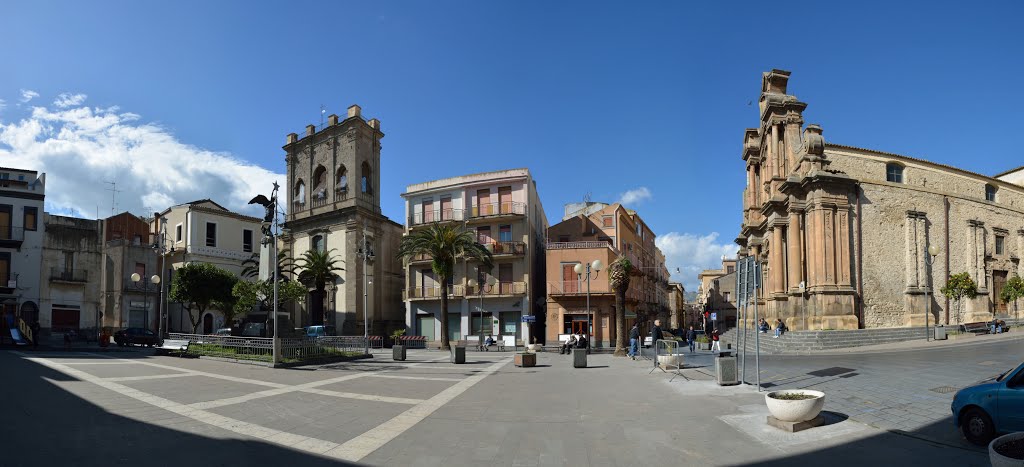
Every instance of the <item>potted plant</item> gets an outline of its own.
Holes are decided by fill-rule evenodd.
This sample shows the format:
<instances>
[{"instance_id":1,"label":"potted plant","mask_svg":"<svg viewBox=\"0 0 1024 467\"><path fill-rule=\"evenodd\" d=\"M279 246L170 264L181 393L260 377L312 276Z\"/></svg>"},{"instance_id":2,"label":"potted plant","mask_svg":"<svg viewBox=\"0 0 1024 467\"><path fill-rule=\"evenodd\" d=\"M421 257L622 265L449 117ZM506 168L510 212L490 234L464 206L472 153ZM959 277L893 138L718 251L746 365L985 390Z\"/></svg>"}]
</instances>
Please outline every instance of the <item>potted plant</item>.
<instances>
[{"instance_id":1,"label":"potted plant","mask_svg":"<svg viewBox=\"0 0 1024 467\"><path fill-rule=\"evenodd\" d=\"M988 448L990 460L992 467L1004 467L1014 466L1018 467L1024 464L1024 432L1017 432L1008 434L998 437L991 441Z\"/></svg>"},{"instance_id":2,"label":"potted plant","mask_svg":"<svg viewBox=\"0 0 1024 467\"><path fill-rule=\"evenodd\" d=\"M711 342L709 337L705 335L699 335L696 339L699 349L704 350L710 350L711 346Z\"/></svg>"},{"instance_id":3,"label":"potted plant","mask_svg":"<svg viewBox=\"0 0 1024 467\"><path fill-rule=\"evenodd\" d=\"M765 396L765 401L770 413L777 420L788 422L800 422L814 419L822 410L825 400L823 392L810 390L794 389L796 390L781 390L769 392Z\"/></svg>"},{"instance_id":4,"label":"potted plant","mask_svg":"<svg viewBox=\"0 0 1024 467\"><path fill-rule=\"evenodd\" d=\"M393 349L393 360L398 361L402 361L406 360L406 346L399 344L401 335L402 336L406 333L406 329L400 329L393 332L391 336L394 342Z\"/></svg>"},{"instance_id":5,"label":"potted plant","mask_svg":"<svg viewBox=\"0 0 1024 467\"><path fill-rule=\"evenodd\" d=\"M670 367L680 368L682 366L683 356L682 354L677 354L673 355L657 355L658 364L662 369L666 369Z\"/></svg>"},{"instance_id":6,"label":"potted plant","mask_svg":"<svg viewBox=\"0 0 1024 467\"><path fill-rule=\"evenodd\" d=\"M536 353L541 347L541 345L536 342L536 337L532 337L533 343L528 345L527 347L527 351L532 353Z\"/></svg>"},{"instance_id":7,"label":"potted plant","mask_svg":"<svg viewBox=\"0 0 1024 467\"><path fill-rule=\"evenodd\" d=\"M514 358L514 362L515 366L520 367L535 367L536 363L537 357L535 353L521 352L523 353L516 353Z\"/></svg>"}]
</instances>

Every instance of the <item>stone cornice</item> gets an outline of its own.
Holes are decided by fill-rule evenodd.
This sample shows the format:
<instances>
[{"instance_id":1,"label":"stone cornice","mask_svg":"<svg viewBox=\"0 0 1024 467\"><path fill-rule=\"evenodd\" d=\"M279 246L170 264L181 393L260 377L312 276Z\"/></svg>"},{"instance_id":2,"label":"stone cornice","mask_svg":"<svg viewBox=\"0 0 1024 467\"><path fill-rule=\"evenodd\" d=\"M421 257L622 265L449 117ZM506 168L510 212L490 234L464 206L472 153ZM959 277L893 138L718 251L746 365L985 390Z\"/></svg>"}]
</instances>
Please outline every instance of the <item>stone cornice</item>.
<instances>
[{"instance_id":1,"label":"stone cornice","mask_svg":"<svg viewBox=\"0 0 1024 467\"><path fill-rule=\"evenodd\" d=\"M906 213L908 219L927 219L927 214L924 212L911 210L907 210Z\"/></svg>"},{"instance_id":2,"label":"stone cornice","mask_svg":"<svg viewBox=\"0 0 1024 467\"><path fill-rule=\"evenodd\" d=\"M1008 229L997 227L992 227L993 232L996 233L1004 235L1008 235L1009 233Z\"/></svg>"},{"instance_id":3,"label":"stone cornice","mask_svg":"<svg viewBox=\"0 0 1024 467\"><path fill-rule=\"evenodd\" d=\"M966 221L968 225L974 227L984 227L985 223L982 221L970 219Z\"/></svg>"}]
</instances>

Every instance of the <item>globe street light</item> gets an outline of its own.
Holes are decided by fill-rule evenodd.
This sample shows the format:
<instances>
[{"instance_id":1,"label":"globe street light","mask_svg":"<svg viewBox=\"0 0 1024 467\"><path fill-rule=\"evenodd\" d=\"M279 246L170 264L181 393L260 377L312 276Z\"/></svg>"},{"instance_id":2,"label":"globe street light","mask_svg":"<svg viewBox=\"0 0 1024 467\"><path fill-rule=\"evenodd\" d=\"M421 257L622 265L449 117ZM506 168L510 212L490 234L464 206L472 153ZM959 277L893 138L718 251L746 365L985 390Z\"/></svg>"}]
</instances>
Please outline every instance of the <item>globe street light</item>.
<instances>
[{"instance_id":1,"label":"globe street light","mask_svg":"<svg viewBox=\"0 0 1024 467\"><path fill-rule=\"evenodd\" d=\"M484 284L478 284L477 280L471 279L468 282L468 286L472 288L477 288L479 299L480 327L479 330L479 348L482 352L485 349L484 344L483 336L484 322L482 302L482 298L485 291L490 292L490 291L496 283L496 279L491 275L487 275L487 278L484 282Z\"/></svg>"},{"instance_id":2,"label":"globe street light","mask_svg":"<svg viewBox=\"0 0 1024 467\"><path fill-rule=\"evenodd\" d=\"M580 278L585 274L587 283L586 307L587 313L587 327L586 331L587 339L587 345L588 353L590 348L592 339L591 330L590 288L590 280L592 276L596 279L600 271L604 268L604 264L598 259L590 263L587 263L585 268L583 264L579 263L574 266L574 270ZM618 332L623 332L623 330L618 330Z\"/></svg>"},{"instance_id":3,"label":"globe street light","mask_svg":"<svg viewBox=\"0 0 1024 467\"><path fill-rule=\"evenodd\" d=\"M925 291L926 303L926 314L925 318L926 336L926 341L929 341L929 335L928 318L931 312L931 299L929 298L929 294L933 285L933 280L932 267L936 256L939 254L940 250L937 246L932 245L927 248L927 254L925 258L929 267L929 284Z\"/></svg>"},{"instance_id":4,"label":"globe street light","mask_svg":"<svg viewBox=\"0 0 1024 467\"><path fill-rule=\"evenodd\" d=\"M146 316L145 321L148 325L148 283L142 282L142 276L138 273L134 273L130 276L137 289L141 284L144 294L144 307L146 311ZM160 276L155 274L150 278L150 282L156 286L158 286L161 280Z\"/></svg>"}]
</instances>

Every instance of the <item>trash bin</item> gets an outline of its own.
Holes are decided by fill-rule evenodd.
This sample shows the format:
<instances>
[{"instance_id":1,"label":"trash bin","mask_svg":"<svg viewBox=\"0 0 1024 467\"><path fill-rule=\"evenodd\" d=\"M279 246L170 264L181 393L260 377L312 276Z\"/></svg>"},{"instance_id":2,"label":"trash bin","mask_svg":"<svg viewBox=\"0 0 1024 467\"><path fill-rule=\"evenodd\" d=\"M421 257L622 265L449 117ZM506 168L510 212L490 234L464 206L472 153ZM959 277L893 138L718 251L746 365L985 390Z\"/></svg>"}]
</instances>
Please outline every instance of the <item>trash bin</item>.
<instances>
[{"instance_id":1,"label":"trash bin","mask_svg":"<svg viewBox=\"0 0 1024 467\"><path fill-rule=\"evenodd\" d=\"M573 362L573 366L576 368L587 368L587 349L583 348L572 348Z\"/></svg>"},{"instance_id":2,"label":"trash bin","mask_svg":"<svg viewBox=\"0 0 1024 467\"><path fill-rule=\"evenodd\" d=\"M451 347L451 363L458 364L464 364L466 359L465 355L466 349L464 346L457 346L455 347Z\"/></svg>"},{"instance_id":3,"label":"trash bin","mask_svg":"<svg viewBox=\"0 0 1024 467\"><path fill-rule=\"evenodd\" d=\"M398 361L406 361L406 347L403 345L393 345L393 360Z\"/></svg>"},{"instance_id":4,"label":"trash bin","mask_svg":"<svg viewBox=\"0 0 1024 467\"><path fill-rule=\"evenodd\" d=\"M716 377L718 384L722 386L727 385L734 385L738 384L737 360L736 357L730 356L720 356L715 358L715 363ZM724 353L722 354L732 355L728 353Z\"/></svg>"},{"instance_id":5,"label":"trash bin","mask_svg":"<svg viewBox=\"0 0 1024 467\"><path fill-rule=\"evenodd\" d=\"M942 325L937 325L934 329L934 340L947 340L947 333L945 327Z\"/></svg>"}]
</instances>

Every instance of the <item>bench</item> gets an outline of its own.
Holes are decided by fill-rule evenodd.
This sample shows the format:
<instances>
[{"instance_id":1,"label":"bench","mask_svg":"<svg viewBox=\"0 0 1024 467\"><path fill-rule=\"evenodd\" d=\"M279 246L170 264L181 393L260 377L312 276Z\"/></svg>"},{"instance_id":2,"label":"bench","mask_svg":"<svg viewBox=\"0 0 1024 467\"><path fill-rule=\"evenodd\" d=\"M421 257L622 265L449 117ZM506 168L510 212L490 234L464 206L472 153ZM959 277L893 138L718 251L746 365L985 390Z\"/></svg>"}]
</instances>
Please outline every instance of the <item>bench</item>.
<instances>
[{"instance_id":1,"label":"bench","mask_svg":"<svg viewBox=\"0 0 1024 467\"><path fill-rule=\"evenodd\" d=\"M988 333L990 330L989 323L985 322L977 322L973 323L966 323L961 325L961 330L966 333L967 332L976 333L974 334Z\"/></svg>"},{"instance_id":2,"label":"bench","mask_svg":"<svg viewBox=\"0 0 1024 467\"><path fill-rule=\"evenodd\" d=\"M159 351L178 352L181 357L186 353L191 342L186 339L165 339L157 349Z\"/></svg>"}]
</instances>

